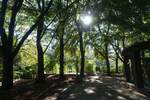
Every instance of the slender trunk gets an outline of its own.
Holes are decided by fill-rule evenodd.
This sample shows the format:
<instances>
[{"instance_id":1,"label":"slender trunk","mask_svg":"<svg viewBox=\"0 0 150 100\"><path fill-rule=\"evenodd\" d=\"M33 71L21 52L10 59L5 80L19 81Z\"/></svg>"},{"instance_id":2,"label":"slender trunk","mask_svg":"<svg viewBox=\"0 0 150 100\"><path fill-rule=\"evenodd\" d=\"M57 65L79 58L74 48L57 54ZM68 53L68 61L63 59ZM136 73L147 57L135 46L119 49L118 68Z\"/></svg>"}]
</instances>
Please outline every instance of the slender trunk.
<instances>
[{"instance_id":1,"label":"slender trunk","mask_svg":"<svg viewBox=\"0 0 150 100\"><path fill-rule=\"evenodd\" d=\"M105 47L105 53L106 59L105 57L107 69L107 75L111 76L110 75L110 64L109 59L108 48L108 44L106 42Z\"/></svg>"},{"instance_id":2,"label":"slender trunk","mask_svg":"<svg viewBox=\"0 0 150 100\"><path fill-rule=\"evenodd\" d=\"M119 55L119 51L117 49L116 52L116 60L115 58L116 62L115 60L116 64L116 73L120 72L119 71L118 66ZM119 42L117 40L117 45L119 48Z\"/></svg>"},{"instance_id":3,"label":"slender trunk","mask_svg":"<svg viewBox=\"0 0 150 100\"><path fill-rule=\"evenodd\" d=\"M123 51L125 47L125 33L123 33L124 37L123 35L122 41Z\"/></svg>"},{"instance_id":4,"label":"slender trunk","mask_svg":"<svg viewBox=\"0 0 150 100\"><path fill-rule=\"evenodd\" d=\"M7 46L3 47L5 46L2 47L5 48L3 52L3 73L2 88L5 89L11 89L13 86L13 55L9 46L5 47Z\"/></svg>"},{"instance_id":5,"label":"slender trunk","mask_svg":"<svg viewBox=\"0 0 150 100\"><path fill-rule=\"evenodd\" d=\"M64 77L64 41L63 34L60 34L60 78L63 79ZM63 30L62 29L62 31L63 31Z\"/></svg>"},{"instance_id":6,"label":"slender trunk","mask_svg":"<svg viewBox=\"0 0 150 100\"><path fill-rule=\"evenodd\" d=\"M124 63L123 61L124 65L124 74L126 78L126 81L129 82L131 81L131 73L130 68L128 62L128 58L124 57Z\"/></svg>"},{"instance_id":7,"label":"slender trunk","mask_svg":"<svg viewBox=\"0 0 150 100\"><path fill-rule=\"evenodd\" d=\"M59 35L59 37L60 41L59 39L60 44L59 42L60 50L60 57L59 55L60 59L59 57L60 68L59 69L60 79L64 79L64 36L65 24L66 20L63 20L59 22L59 27L58 25L57 31Z\"/></svg>"},{"instance_id":8,"label":"slender trunk","mask_svg":"<svg viewBox=\"0 0 150 100\"><path fill-rule=\"evenodd\" d=\"M85 58L85 53L83 45L83 34L82 27L79 22L76 21L76 24L79 35L80 51L80 55L81 59L80 57L81 64L80 62L81 66L80 71L80 76L81 78L84 77L84 72Z\"/></svg>"},{"instance_id":9,"label":"slender trunk","mask_svg":"<svg viewBox=\"0 0 150 100\"><path fill-rule=\"evenodd\" d=\"M78 59L77 58L75 63L76 69L76 75L78 75L79 71L78 63Z\"/></svg>"},{"instance_id":10,"label":"slender trunk","mask_svg":"<svg viewBox=\"0 0 150 100\"><path fill-rule=\"evenodd\" d=\"M131 69L131 80L135 81L135 72L134 68L135 70L134 65L134 59L132 58L130 59L131 63L130 65Z\"/></svg>"},{"instance_id":11,"label":"slender trunk","mask_svg":"<svg viewBox=\"0 0 150 100\"><path fill-rule=\"evenodd\" d=\"M122 43L123 51L125 48L125 33L123 33ZM122 71L124 75L125 76L126 76L125 69L124 61L125 63L124 58L123 56L123 62L122 60L124 67L122 70ZM130 78L130 80L131 80L131 79Z\"/></svg>"},{"instance_id":12,"label":"slender trunk","mask_svg":"<svg viewBox=\"0 0 150 100\"><path fill-rule=\"evenodd\" d=\"M132 67L134 71L134 75L135 83L137 88L144 88L143 75L143 71L141 65L141 56L139 51L134 51L134 53L132 57L132 61L133 59L132 63Z\"/></svg>"},{"instance_id":13,"label":"slender trunk","mask_svg":"<svg viewBox=\"0 0 150 100\"><path fill-rule=\"evenodd\" d=\"M37 55L38 59L37 72L36 80L37 82L41 82L45 80L44 71L44 56L43 58L44 55L41 43L41 35L43 30L43 26L44 22L43 21L45 20L41 20L38 25L37 30L37 42L36 40L37 47L38 57Z\"/></svg>"},{"instance_id":14,"label":"slender trunk","mask_svg":"<svg viewBox=\"0 0 150 100\"><path fill-rule=\"evenodd\" d=\"M118 70L118 53L116 53L116 62L115 60L116 64L116 73L120 72Z\"/></svg>"},{"instance_id":15,"label":"slender trunk","mask_svg":"<svg viewBox=\"0 0 150 100\"><path fill-rule=\"evenodd\" d=\"M85 58L85 54L83 46L83 32L80 30L79 34L80 38L80 49L81 61L81 65L80 76L83 77L84 77L84 70Z\"/></svg>"}]
</instances>

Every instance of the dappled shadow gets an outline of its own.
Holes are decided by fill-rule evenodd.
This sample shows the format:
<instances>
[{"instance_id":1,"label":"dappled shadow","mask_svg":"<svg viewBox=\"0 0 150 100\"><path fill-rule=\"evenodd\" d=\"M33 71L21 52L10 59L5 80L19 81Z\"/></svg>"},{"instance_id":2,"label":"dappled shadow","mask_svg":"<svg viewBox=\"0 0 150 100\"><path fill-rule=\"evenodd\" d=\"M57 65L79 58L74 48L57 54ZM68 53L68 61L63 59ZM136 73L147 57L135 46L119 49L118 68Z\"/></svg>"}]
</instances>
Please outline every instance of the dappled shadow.
<instances>
[{"instance_id":1,"label":"dappled shadow","mask_svg":"<svg viewBox=\"0 0 150 100\"><path fill-rule=\"evenodd\" d=\"M126 84L121 83L122 79L121 81L118 79L110 77L102 76L93 76L86 78L86 79L83 83L79 84L76 84L72 83L68 85L65 86L67 87L59 88L59 90L55 90L55 93L53 95L51 94L48 95L48 93L44 96L44 100L150 100L150 98L130 88L131 87L123 86Z\"/></svg>"},{"instance_id":2,"label":"dappled shadow","mask_svg":"<svg viewBox=\"0 0 150 100\"><path fill-rule=\"evenodd\" d=\"M27 80L23 79L15 80L14 83L14 87L11 89L6 91L1 89L0 92L0 100L36 100L36 99L40 94L41 96L41 92L48 88L49 88L54 85L53 83L57 81L58 81L58 77L53 75L50 75L47 80L43 81L45 82L38 83L30 79L25 79Z\"/></svg>"},{"instance_id":3,"label":"dappled shadow","mask_svg":"<svg viewBox=\"0 0 150 100\"><path fill-rule=\"evenodd\" d=\"M9 91L0 91L0 100L150 100L150 98L147 96L139 92L134 88L126 83L125 79L122 77L113 77L98 75L88 75L86 76L84 81L80 83L75 80L76 75L65 75L65 78L62 80L59 79L59 76L50 76L52 75L48 76L46 81L42 83L36 83L32 80L24 80L16 81L14 85L14 88Z\"/></svg>"}]
</instances>

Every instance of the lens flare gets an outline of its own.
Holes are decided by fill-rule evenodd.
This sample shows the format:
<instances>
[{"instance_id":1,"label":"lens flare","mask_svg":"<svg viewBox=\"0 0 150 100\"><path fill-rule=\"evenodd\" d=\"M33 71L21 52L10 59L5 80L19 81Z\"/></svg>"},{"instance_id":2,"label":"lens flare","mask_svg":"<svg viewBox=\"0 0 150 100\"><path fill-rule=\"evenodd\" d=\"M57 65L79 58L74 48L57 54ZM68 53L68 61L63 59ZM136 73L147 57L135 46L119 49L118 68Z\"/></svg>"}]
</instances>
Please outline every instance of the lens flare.
<instances>
[{"instance_id":1,"label":"lens flare","mask_svg":"<svg viewBox=\"0 0 150 100\"><path fill-rule=\"evenodd\" d=\"M89 25L92 23L92 16L90 15L85 15L81 17L81 21L86 25L88 26Z\"/></svg>"}]
</instances>

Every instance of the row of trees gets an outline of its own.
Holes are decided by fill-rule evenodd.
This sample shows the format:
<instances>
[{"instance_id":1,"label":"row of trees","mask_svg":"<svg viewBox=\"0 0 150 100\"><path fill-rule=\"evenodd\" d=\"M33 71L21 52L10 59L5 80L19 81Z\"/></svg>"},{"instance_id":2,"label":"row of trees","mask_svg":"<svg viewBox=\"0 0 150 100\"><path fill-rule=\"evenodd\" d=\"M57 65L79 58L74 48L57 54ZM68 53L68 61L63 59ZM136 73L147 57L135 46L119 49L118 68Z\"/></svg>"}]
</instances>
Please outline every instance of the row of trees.
<instances>
[{"instance_id":1,"label":"row of trees","mask_svg":"<svg viewBox=\"0 0 150 100\"><path fill-rule=\"evenodd\" d=\"M118 72L118 65L119 61L124 62L122 58L121 52L126 46L136 42L145 40L149 39L148 33L150 32L149 28L150 20L149 9L150 5L148 1L132 0L127 1L121 0L120 1L114 0L95 0L95 3L91 0L83 1L85 0L21 0L13 0L15 1L7 0L1 0L0 23L1 51L2 56L3 74L2 87L6 89L12 88L13 84L13 66L20 50L25 44L28 40L32 39L36 41L37 53L37 62L36 81L40 82L44 81L45 77L44 72L44 55L50 53L50 57L55 51L59 56L59 60L60 68L59 70L60 78L64 79L64 56L66 51L70 52L71 56L75 58L77 72L80 70L80 77L84 77L85 55L85 48L89 46L92 47L96 58L105 60L107 68L107 74L110 75L111 74L110 69L110 60L115 61L116 67L116 72ZM91 12L93 19L93 23L89 26L84 26L79 18L82 14L86 14L87 12ZM80 68L78 67L79 51L80 49Z\"/></svg>"}]
</instances>

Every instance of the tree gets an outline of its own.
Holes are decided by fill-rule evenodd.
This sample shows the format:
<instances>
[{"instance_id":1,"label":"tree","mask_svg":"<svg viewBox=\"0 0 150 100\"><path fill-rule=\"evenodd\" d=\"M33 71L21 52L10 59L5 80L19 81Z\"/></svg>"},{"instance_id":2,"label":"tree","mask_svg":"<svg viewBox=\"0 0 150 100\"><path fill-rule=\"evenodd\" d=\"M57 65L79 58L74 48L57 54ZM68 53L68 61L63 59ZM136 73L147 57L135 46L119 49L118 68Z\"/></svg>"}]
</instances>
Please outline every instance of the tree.
<instances>
[{"instance_id":1,"label":"tree","mask_svg":"<svg viewBox=\"0 0 150 100\"><path fill-rule=\"evenodd\" d=\"M4 89L8 89L12 88L13 84L13 62L14 58L15 58L24 42L32 32L37 26L39 22L44 16L47 12L51 6L51 5L53 1L54 0L51 0L48 4L48 5L43 13L41 13L35 22L24 35L16 46L17 47L13 48L13 40L15 29L16 18L17 14L21 8L24 0L15 0L11 10L12 11L11 13L11 17L9 25L9 31L7 36L7 34L5 30L7 29L4 27L4 23L6 15L6 11L8 4L7 5L8 1L9 0L3 0L2 2L0 18L0 34L2 42L3 52L3 77L2 86Z\"/></svg>"},{"instance_id":2,"label":"tree","mask_svg":"<svg viewBox=\"0 0 150 100\"><path fill-rule=\"evenodd\" d=\"M58 11L58 21L59 19L58 24L56 31L57 35L58 33L59 38L60 52L60 56L59 60L60 64L60 71L59 69L60 73L60 78L63 79L64 77L64 44L65 46L64 39L65 29L67 24L70 20L71 18L74 14L74 12L72 12L74 6L78 1L79 0L75 0L71 2L67 1L66 5L65 2L64 2L60 0L61 1L59 1L57 6L60 7L58 8L62 10Z\"/></svg>"},{"instance_id":3,"label":"tree","mask_svg":"<svg viewBox=\"0 0 150 100\"><path fill-rule=\"evenodd\" d=\"M43 49L41 43L42 35L44 27L44 17L42 17L37 26L37 38L36 42L38 55L37 54L38 58L37 72L36 81L39 82L43 82L41 81L45 80L44 71L44 58L43 54L44 56ZM45 7L45 3L44 0L42 2L38 0L37 1L38 7L41 14L44 10L45 9L44 5Z\"/></svg>"},{"instance_id":4,"label":"tree","mask_svg":"<svg viewBox=\"0 0 150 100\"><path fill-rule=\"evenodd\" d=\"M80 50L80 58L81 56L80 60L81 66L80 72L80 76L81 78L84 77L84 72L85 58L85 53L83 45L83 33L81 23L78 21L76 21L76 24L79 36Z\"/></svg>"}]
</instances>

